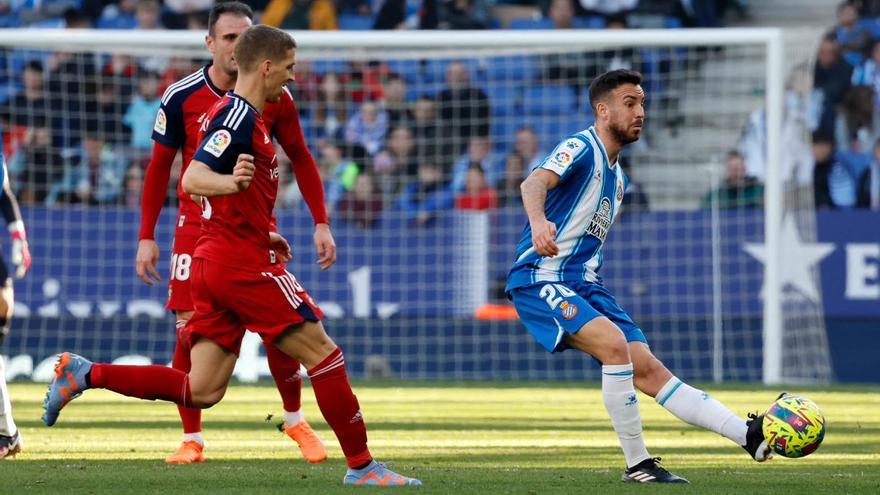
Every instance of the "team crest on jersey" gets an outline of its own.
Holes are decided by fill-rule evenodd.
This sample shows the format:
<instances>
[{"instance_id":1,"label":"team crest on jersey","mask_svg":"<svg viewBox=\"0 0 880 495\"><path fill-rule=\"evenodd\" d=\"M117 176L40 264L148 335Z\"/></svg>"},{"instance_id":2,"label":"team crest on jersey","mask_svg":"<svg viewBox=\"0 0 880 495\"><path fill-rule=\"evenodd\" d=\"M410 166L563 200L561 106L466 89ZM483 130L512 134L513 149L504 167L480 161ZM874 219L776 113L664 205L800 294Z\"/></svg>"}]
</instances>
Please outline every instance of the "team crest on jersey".
<instances>
[{"instance_id":1,"label":"team crest on jersey","mask_svg":"<svg viewBox=\"0 0 880 495\"><path fill-rule=\"evenodd\" d=\"M161 135L165 135L167 128L167 118L165 112L161 109L157 112L157 116L154 125L154 131Z\"/></svg>"},{"instance_id":2,"label":"team crest on jersey","mask_svg":"<svg viewBox=\"0 0 880 495\"><path fill-rule=\"evenodd\" d=\"M567 301L563 301L560 305L561 312L564 319L569 320L573 319L578 313L578 307L574 304Z\"/></svg>"},{"instance_id":3,"label":"team crest on jersey","mask_svg":"<svg viewBox=\"0 0 880 495\"><path fill-rule=\"evenodd\" d=\"M219 158L230 144L231 142L231 134L226 130L222 129L215 132L207 141L203 147L203 149L212 155Z\"/></svg>"},{"instance_id":4,"label":"team crest on jersey","mask_svg":"<svg viewBox=\"0 0 880 495\"><path fill-rule=\"evenodd\" d=\"M595 212L591 221L587 229L587 233L597 238L604 243L606 237L611 224L611 203L609 199L603 197L601 201L599 209Z\"/></svg>"},{"instance_id":5,"label":"team crest on jersey","mask_svg":"<svg viewBox=\"0 0 880 495\"><path fill-rule=\"evenodd\" d=\"M622 183L618 182L617 187L616 195L616 199L618 202L622 201L624 194Z\"/></svg>"}]
</instances>

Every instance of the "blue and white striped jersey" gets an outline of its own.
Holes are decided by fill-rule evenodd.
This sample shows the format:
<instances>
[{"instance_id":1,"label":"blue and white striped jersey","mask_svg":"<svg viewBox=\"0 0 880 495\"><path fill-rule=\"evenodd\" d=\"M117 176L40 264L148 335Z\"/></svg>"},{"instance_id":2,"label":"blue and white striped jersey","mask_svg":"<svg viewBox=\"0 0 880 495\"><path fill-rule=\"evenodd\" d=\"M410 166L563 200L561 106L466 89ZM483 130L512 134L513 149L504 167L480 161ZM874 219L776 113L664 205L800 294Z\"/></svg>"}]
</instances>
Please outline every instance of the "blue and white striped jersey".
<instances>
[{"instance_id":1,"label":"blue and white striped jersey","mask_svg":"<svg viewBox=\"0 0 880 495\"><path fill-rule=\"evenodd\" d=\"M545 281L554 282L576 280L600 282L598 274L603 258L601 249L610 228L619 211L628 180L618 163L610 164L605 149L593 126L565 139L537 166L560 175L558 186L548 191L545 206L545 216L558 227L556 241L560 253L553 257L543 257L537 254L532 244L530 224L526 224L516 251L516 260L508 276L507 291Z\"/></svg>"}]
</instances>

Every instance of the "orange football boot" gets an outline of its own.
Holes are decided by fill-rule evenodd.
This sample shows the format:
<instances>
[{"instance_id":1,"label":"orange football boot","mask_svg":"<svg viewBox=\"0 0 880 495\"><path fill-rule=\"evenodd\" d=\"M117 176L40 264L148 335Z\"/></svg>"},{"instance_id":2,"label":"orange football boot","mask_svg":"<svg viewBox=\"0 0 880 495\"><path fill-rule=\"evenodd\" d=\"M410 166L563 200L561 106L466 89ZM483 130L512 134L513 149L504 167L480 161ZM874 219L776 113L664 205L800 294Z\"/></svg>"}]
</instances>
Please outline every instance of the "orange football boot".
<instances>
[{"instance_id":1,"label":"orange football boot","mask_svg":"<svg viewBox=\"0 0 880 495\"><path fill-rule=\"evenodd\" d=\"M285 425L284 430L287 435L297 443L303 456L308 463L319 463L324 462L327 458L327 452L326 447L307 422L304 420L295 425L289 426Z\"/></svg>"},{"instance_id":2,"label":"orange football boot","mask_svg":"<svg viewBox=\"0 0 880 495\"><path fill-rule=\"evenodd\" d=\"M201 463L205 462L204 447L196 441L190 440L182 443L176 452L165 459L165 464L182 464Z\"/></svg>"}]
</instances>

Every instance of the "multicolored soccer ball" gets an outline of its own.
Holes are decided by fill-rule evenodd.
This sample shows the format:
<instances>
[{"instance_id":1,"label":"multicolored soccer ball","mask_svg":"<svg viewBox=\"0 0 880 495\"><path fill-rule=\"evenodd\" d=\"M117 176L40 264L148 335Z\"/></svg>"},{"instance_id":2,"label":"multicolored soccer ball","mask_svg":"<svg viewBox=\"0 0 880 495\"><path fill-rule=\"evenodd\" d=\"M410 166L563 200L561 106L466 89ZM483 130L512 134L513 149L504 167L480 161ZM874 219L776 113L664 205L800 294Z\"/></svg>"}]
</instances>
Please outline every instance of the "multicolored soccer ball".
<instances>
[{"instance_id":1,"label":"multicolored soccer ball","mask_svg":"<svg viewBox=\"0 0 880 495\"><path fill-rule=\"evenodd\" d=\"M817 405L809 399L801 397L787 395L779 399L769 408L764 417L762 427L763 433L772 451L779 455L790 458L799 458L813 453L823 441L826 429L824 417Z\"/></svg>"}]
</instances>

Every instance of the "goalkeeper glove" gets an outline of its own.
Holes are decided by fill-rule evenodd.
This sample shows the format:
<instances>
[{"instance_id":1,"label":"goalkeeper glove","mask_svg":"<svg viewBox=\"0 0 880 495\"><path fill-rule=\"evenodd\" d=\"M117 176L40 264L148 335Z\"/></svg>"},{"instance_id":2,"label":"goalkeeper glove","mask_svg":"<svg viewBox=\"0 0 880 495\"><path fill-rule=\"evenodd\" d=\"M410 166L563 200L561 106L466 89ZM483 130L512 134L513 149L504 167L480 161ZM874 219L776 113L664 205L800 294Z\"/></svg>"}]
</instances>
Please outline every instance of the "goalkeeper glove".
<instances>
[{"instance_id":1,"label":"goalkeeper glove","mask_svg":"<svg viewBox=\"0 0 880 495\"><path fill-rule=\"evenodd\" d=\"M22 221L17 221L9 224L8 228L12 237L12 246L11 261L16 267L16 278L22 279L30 266L32 261L24 226Z\"/></svg>"}]
</instances>

